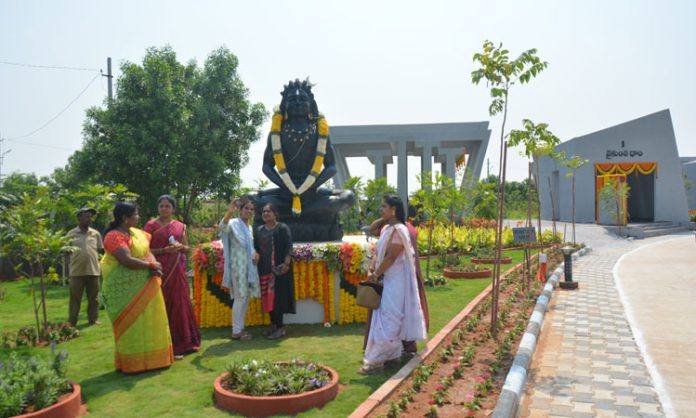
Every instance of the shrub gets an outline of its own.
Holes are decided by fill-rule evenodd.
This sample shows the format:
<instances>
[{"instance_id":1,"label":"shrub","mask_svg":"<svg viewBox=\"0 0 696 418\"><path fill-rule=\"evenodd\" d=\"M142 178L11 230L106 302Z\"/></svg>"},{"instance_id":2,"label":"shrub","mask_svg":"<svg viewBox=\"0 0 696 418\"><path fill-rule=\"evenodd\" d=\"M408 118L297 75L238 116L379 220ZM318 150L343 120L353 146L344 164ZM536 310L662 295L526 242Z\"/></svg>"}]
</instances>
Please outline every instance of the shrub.
<instances>
[{"instance_id":1,"label":"shrub","mask_svg":"<svg viewBox=\"0 0 696 418\"><path fill-rule=\"evenodd\" d=\"M0 418L4 418L22 414L29 411L36 411L55 404L59 396L71 391L71 386L65 376L67 359L67 353L64 351L58 354L54 354L48 359L39 356L21 357L15 352L10 353L9 358L0 359L0 381L2 385L0 392Z\"/></svg>"},{"instance_id":2,"label":"shrub","mask_svg":"<svg viewBox=\"0 0 696 418\"><path fill-rule=\"evenodd\" d=\"M251 360L243 360L229 363L226 368L227 373L222 380L223 387L229 391L250 396L277 396L307 392L323 387L329 383L331 379L330 373L322 367L316 364L299 360L293 360L289 363Z\"/></svg>"}]
</instances>

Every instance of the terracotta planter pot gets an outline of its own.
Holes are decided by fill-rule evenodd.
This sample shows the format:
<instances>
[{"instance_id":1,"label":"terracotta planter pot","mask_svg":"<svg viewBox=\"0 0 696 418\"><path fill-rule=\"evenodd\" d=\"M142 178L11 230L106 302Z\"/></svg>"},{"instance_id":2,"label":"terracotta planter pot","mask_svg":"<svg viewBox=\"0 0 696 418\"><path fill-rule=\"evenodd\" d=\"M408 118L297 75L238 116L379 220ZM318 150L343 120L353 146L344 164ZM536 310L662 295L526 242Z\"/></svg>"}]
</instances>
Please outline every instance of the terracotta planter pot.
<instances>
[{"instance_id":1,"label":"terracotta planter pot","mask_svg":"<svg viewBox=\"0 0 696 418\"><path fill-rule=\"evenodd\" d=\"M455 271L445 268L443 271L443 276L447 278L457 279L464 278L486 278L491 276L492 271L491 269L487 269L479 271L471 272L463 272Z\"/></svg>"},{"instance_id":2,"label":"terracotta planter pot","mask_svg":"<svg viewBox=\"0 0 696 418\"><path fill-rule=\"evenodd\" d=\"M471 262L475 264L495 264L495 259L491 258L492 259L485 259L473 258L472 257ZM508 256L504 257L501 257L501 264L508 264L512 263L512 258Z\"/></svg>"},{"instance_id":3,"label":"terracotta planter pot","mask_svg":"<svg viewBox=\"0 0 696 418\"><path fill-rule=\"evenodd\" d=\"M322 366L331 373L331 380L326 386L312 391L294 395L272 396L250 396L238 394L227 390L222 387L221 382L226 373L219 376L214 382L214 398L216 406L223 409L239 413L245 416L262 417L277 415L294 415L311 408L323 406L336 397L339 388L338 383L339 377L336 371L328 367Z\"/></svg>"},{"instance_id":4,"label":"terracotta planter pot","mask_svg":"<svg viewBox=\"0 0 696 418\"><path fill-rule=\"evenodd\" d=\"M81 387L76 383L70 382L73 388L73 392L59 399L57 403L41 410L16 416L12 418L71 418L78 417L80 413L81 399Z\"/></svg>"}]
</instances>

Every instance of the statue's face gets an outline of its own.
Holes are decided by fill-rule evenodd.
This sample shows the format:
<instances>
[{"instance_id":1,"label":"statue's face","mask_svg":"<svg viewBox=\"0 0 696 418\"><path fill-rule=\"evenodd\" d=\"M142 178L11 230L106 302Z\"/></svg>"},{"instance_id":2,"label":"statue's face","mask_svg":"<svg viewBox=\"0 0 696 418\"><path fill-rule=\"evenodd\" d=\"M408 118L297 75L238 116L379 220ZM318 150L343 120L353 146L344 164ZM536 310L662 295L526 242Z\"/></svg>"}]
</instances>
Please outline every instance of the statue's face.
<instances>
[{"instance_id":1,"label":"statue's face","mask_svg":"<svg viewBox=\"0 0 696 418\"><path fill-rule=\"evenodd\" d=\"M288 115L293 116L307 116L310 112L310 99L307 93L300 89L296 89L289 92L286 98L287 111Z\"/></svg>"}]
</instances>

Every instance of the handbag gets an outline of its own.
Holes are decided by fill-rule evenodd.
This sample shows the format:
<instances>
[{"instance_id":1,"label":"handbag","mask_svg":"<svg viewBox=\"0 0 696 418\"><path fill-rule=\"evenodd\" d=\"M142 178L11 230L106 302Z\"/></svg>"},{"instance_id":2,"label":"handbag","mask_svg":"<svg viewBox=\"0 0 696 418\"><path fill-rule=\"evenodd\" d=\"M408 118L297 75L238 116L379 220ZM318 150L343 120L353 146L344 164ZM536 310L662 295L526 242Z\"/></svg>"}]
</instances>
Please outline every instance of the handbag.
<instances>
[{"instance_id":1,"label":"handbag","mask_svg":"<svg viewBox=\"0 0 696 418\"><path fill-rule=\"evenodd\" d=\"M380 284L369 282L360 282L357 287L356 302L357 305L369 308L370 309L377 309L380 305L383 286Z\"/></svg>"}]
</instances>

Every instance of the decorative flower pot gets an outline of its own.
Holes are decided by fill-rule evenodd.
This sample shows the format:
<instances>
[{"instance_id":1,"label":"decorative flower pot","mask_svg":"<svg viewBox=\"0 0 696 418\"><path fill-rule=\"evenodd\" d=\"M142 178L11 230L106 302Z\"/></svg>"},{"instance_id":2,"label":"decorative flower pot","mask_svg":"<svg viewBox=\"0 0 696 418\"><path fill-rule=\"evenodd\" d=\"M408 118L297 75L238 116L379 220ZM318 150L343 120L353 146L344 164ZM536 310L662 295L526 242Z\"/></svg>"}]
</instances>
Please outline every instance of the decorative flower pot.
<instances>
[{"instance_id":1,"label":"decorative flower pot","mask_svg":"<svg viewBox=\"0 0 696 418\"><path fill-rule=\"evenodd\" d=\"M72 393L61 396L55 404L43 409L13 417L14 418L71 418L78 417L80 413L81 399L81 388L77 383L71 382L70 383L73 389Z\"/></svg>"},{"instance_id":2,"label":"decorative flower pot","mask_svg":"<svg viewBox=\"0 0 696 418\"><path fill-rule=\"evenodd\" d=\"M489 258L473 258L472 257L471 262L475 264L495 264L495 259L493 258L487 259ZM508 256L503 256L505 257L501 257L501 264L508 264L512 263L512 258Z\"/></svg>"},{"instance_id":3,"label":"decorative flower pot","mask_svg":"<svg viewBox=\"0 0 696 418\"><path fill-rule=\"evenodd\" d=\"M239 394L229 391L222 387L221 382L226 373L219 376L214 382L214 397L215 403L219 408L236 412L245 416L262 417L277 415L293 415L315 407L321 407L336 397L339 388L338 383L339 377L336 371L326 366L321 366L331 374L331 381L324 387L311 391L299 394L275 396L251 396Z\"/></svg>"},{"instance_id":4,"label":"decorative flower pot","mask_svg":"<svg viewBox=\"0 0 696 418\"><path fill-rule=\"evenodd\" d=\"M490 269L486 269L479 271L469 272L465 272L455 271L445 268L443 271L443 276L447 278L459 279L460 278L486 278L491 276L492 270Z\"/></svg>"}]
</instances>

